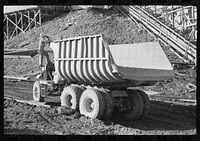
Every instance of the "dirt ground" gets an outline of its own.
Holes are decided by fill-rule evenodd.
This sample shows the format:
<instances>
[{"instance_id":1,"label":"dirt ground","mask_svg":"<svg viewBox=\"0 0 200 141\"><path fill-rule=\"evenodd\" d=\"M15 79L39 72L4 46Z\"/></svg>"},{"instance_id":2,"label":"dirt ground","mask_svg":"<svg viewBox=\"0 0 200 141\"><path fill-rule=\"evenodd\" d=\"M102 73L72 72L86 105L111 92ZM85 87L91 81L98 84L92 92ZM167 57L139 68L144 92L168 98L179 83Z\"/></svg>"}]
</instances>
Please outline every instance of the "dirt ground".
<instances>
[{"instance_id":1,"label":"dirt ground","mask_svg":"<svg viewBox=\"0 0 200 141\"><path fill-rule=\"evenodd\" d=\"M53 94L55 95L48 96L45 100L46 105L51 105L51 108L39 107L23 103L20 103L14 100L10 99L4 99L4 134L54 134L75 135L79 134L88 135L150 135L164 134L171 135L187 135L185 134L192 135L196 134L196 106L191 104L185 103L168 102L155 100L151 100L151 109L149 113L145 118L135 121L127 121L115 114L111 118L109 121L93 120L83 116L76 119L73 115L69 116L58 114L56 109L60 106L59 95ZM14 82L4 81L4 96L10 97L15 99L28 100L26 101L32 100L32 82Z\"/></svg>"},{"instance_id":2,"label":"dirt ground","mask_svg":"<svg viewBox=\"0 0 200 141\"><path fill-rule=\"evenodd\" d=\"M149 115L143 119L136 121L127 121L117 116L113 115L109 121L92 120L83 116L77 119L73 115L71 116L61 115L56 112L56 109L60 104L58 95L48 96L44 101L53 106L49 109L44 107L38 107L27 104L20 103L13 100L4 99L4 134L62 134L66 135L77 134L91 135L96 134L103 134L116 135L123 134L139 135L148 134L152 135L165 134L171 134L169 135L180 134L196 134L196 106L184 103L183 104L152 100L151 102L152 106ZM10 40L4 41L4 49L22 49L26 48L30 49L37 48L39 34L42 32L51 37L52 40L85 35L104 34L109 44L137 43L142 42L154 41L156 39L143 29L139 28L135 23L126 17L112 10L104 10L94 9L81 10L67 13L43 24L43 26L34 28L22 35L17 36ZM185 67L178 66L174 67L175 71L186 75L184 76L176 75L174 79L170 81L165 81L159 82L154 86L141 87L138 89L147 90L152 90L162 92L161 96L168 96L196 100L196 90L191 92L186 86L189 83L196 85L196 69L187 68ZM38 71L38 55L31 59L4 59L4 75L10 75L19 76ZM32 100L32 90L33 82L10 82L4 79L4 96L8 96L13 98L25 100ZM160 44L170 61L182 62L168 47ZM71 26L67 26L69 22L73 24ZM51 59L53 62L53 57L51 53Z\"/></svg>"}]
</instances>

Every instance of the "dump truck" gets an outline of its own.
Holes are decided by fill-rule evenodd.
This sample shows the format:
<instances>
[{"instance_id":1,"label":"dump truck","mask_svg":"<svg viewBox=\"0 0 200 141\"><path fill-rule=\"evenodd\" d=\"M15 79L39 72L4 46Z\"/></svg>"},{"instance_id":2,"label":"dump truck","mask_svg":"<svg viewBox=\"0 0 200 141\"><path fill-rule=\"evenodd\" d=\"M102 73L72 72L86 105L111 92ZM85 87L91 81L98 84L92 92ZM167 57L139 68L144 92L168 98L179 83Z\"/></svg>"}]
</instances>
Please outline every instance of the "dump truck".
<instances>
[{"instance_id":1,"label":"dump truck","mask_svg":"<svg viewBox=\"0 0 200 141\"><path fill-rule=\"evenodd\" d=\"M56 40L50 43L50 47L53 51L54 57L54 62L50 62L41 69L41 74L38 75L33 87L33 99L36 101L44 101L46 96L55 92L60 93L61 106L66 106L78 111L82 114L91 118L104 119L109 119L114 111L118 113L121 116L128 120L137 120L147 115L150 108L150 103L148 95L143 91L136 89L140 86L151 86L160 81L172 79L174 76L174 72L172 66L158 42L150 42L131 44L126 44L108 45L104 36L100 34L98 35L85 36Z\"/></svg>"}]
</instances>

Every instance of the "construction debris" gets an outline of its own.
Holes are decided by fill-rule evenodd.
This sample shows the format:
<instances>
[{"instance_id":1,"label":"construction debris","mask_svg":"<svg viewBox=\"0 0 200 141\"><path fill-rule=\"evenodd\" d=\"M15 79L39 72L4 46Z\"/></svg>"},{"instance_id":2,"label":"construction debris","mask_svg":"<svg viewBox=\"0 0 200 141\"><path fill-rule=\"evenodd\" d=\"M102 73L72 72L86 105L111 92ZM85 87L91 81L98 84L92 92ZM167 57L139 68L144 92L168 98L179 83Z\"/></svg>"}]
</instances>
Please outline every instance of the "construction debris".
<instances>
[{"instance_id":1,"label":"construction debris","mask_svg":"<svg viewBox=\"0 0 200 141\"><path fill-rule=\"evenodd\" d=\"M186 86L186 87L188 90L188 92L195 92L196 90L196 86L195 85L191 83L187 83Z\"/></svg>"},{"instance_id":2,"label":"construction debris","mask_svg":"<svg viewBox=\"0 0 200 141\"><path fill-rule=\"evenodd\" d=\"M68 115L72 115L75 111L72 109L68 107L65 106L61 106L57 108L57 110L59 114Z\"/></svg>"},{"instance_id":3,"label":"construction debris","mask_svg":"<svg viewBox=\"0 0 200 141\"><path fill-rule=\"evenodd\" d=\"M20 77L12 76L4 75L4 78L9 79L13 79L24 80L28 80L30 78L28 77Z\"/></svg>"}]
</instances>

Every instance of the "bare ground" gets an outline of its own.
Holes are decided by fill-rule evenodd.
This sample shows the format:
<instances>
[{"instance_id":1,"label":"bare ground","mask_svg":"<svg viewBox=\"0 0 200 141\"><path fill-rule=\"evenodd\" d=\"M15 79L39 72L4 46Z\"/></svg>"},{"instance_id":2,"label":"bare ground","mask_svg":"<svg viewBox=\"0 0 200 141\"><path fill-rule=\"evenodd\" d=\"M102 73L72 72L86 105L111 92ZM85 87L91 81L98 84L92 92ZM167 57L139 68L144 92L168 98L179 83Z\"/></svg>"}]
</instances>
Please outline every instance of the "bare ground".
<instances>
[{"instance_id":1,"label":"bare ground","mask_svg":"<svg viewBox=\"0 0 200 141\"><path fill-rule=\"evenodd\" d=\"M186 134L191 135L196 134L196 106L190 104L171 102L159 101L151 100L151 109L149 113L145 118L135 121L127 121L120 117L114 114L109 121L93 120L83 116L76 119L73 114L72 116L61 115L57 113L56 109L60 104L59 99L59 95L55 95L49 96L45 99L46 104L51 106L51 108L42 107L30 105L25 103L20 103L14 100L4 99L4 133L7 134L63 134L67 135L71 134L96 135L113 135L153 135L161 134L174 135ZM32 100L32 83L22 82L14 82L16 83L4 81L4 96L10 97L23 100Z\"/></svg>"}]
</instances>

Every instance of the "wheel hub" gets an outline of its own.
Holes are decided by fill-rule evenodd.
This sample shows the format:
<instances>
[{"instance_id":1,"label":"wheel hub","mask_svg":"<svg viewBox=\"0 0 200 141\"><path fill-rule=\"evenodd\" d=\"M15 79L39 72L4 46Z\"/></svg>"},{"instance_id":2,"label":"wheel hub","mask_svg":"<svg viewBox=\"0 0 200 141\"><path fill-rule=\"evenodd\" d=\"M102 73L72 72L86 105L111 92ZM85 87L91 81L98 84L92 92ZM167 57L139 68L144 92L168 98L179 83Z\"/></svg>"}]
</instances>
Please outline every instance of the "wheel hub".
<instances>
[{"instance_id":1,"label":"wheel hub","mask_svg":"<svg viewBox=\"0 0 200 141\"><path fill-rule=\"evenodd\" d=\"M85 107L87 112L92 112L94 108L94 103L92 99L90 98L86 100L86 107Z\"/></svg>"},{"instance_id":2,"label":"wheel hub","mask_svg":"<svg viewBox=\"0 0 200 141\"><path fill-rule=\"evenodd\" d=\"M38 97L38 89L39 88L35 87L35 96Z\"/></svg>"},{"instance_id":3,"label":"wheel hub","mask_svg":"<svg viewBox=\"0 0 200 141\"><path fill-rule=\"evenodd\" d=\"M70 95L68 95L66 99L66 102L67 106L72 106L72 96Z\"/></svg>"}]
</instances>

